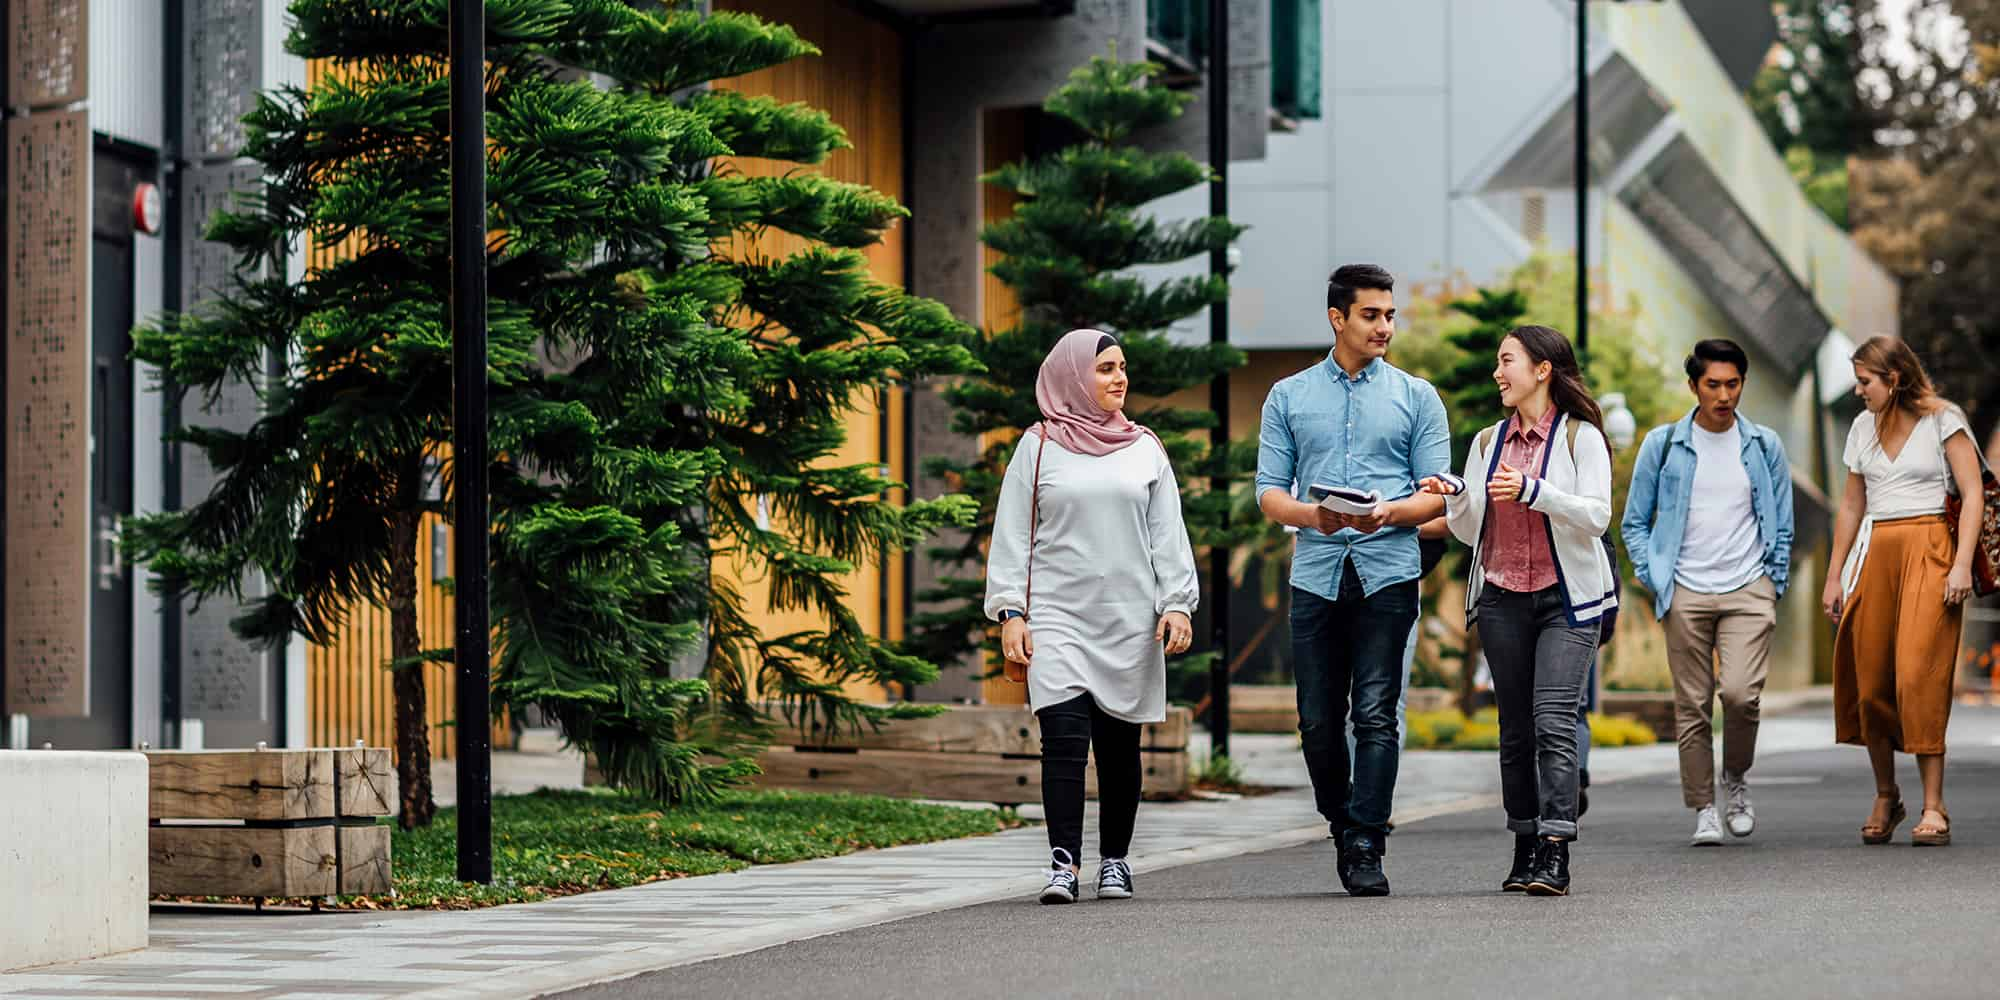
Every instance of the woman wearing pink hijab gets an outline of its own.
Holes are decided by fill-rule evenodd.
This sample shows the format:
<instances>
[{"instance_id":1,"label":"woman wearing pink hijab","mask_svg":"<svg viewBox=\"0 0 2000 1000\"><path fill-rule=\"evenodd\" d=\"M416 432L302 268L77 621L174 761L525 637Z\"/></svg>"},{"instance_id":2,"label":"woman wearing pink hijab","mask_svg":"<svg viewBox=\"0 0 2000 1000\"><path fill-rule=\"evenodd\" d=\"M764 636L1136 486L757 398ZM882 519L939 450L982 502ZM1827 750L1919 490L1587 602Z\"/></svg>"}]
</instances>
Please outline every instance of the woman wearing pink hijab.
<instances>
[{"instance_id":1,"label":"woman wearing pink hijab","mask_svg":"<svg viewBox=\"0 0 2000 1000\"><path fill-rule=\"evenodd\" d=\"M1191 615L1199 602L1199 581L1172 466L1156 436L1124 415L1128 380L1123 350L1110 334L1084 328L1064 335L1044 361L1036 384L1043 420L1024 433L1004 477L989 556L985 612L1002 625L1001 643L1008 677L1025 682L1042 729L1044 803L1053 859L1042 903L1068 903L1077 900L1087 756L1095 745L1101 817L1098 899L1127 899L1133 894L1128 851L1141 790L1140 726L1165 718L1165 655L1187 651L1192 639Z\"/></svg>"}]
</instances>

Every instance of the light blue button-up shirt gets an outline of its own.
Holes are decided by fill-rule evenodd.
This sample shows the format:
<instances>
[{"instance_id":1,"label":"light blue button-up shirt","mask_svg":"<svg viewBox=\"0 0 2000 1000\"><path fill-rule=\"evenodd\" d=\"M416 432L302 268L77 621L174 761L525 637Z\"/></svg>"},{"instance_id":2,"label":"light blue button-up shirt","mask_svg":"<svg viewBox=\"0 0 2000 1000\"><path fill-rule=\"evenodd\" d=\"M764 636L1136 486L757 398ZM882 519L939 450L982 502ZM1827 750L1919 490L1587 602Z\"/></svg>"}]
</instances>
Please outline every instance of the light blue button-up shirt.
<instances>
[{"instance_id":1,"label":"light blue button-up shirt","mask_svg":"<svg viewBox=\"0 0 2000 1000\"><path fill-rule=\"evenodd\" d=\"M1277 383L1263 407L1256 487L1258 497L1275 488L1301 497L1313 484L1378 492L1386 502L1409 497L1423 477L1450 472L1450 432L1443 403L1433 385L1378 359L1350 378L1329 355L1323 362ZM1297 533L1291 579L1293 586L1330 600L1337 600L1345 566L1350 556L1366 595L1419 576L1419 551L1415 528L1386 527L1369 535L1348 528L1331 535L1304 528Z\"/></svg>"},{"instance_id":2,"label":"light blue button-up shirt","mask_svg":"<svg viewBox=\"0 0 2000 1000\"><path fill-rule=\"evenodd\" d=\"M1693 491L1697 482L1697 455L1691 442L1695 418L1692 410L1678 422L1654 428L1643 441L1635 463L1621 530L1636 575L1652 593L1657 617L1663 620L1670 609ZM1742 462L1750 483L1753 512L1757 521L1765 571L1780 597L1787 590L1794 533L1794 502L1788 457L1777 434L1737 414Z\"/></svg>"}]
</instances>

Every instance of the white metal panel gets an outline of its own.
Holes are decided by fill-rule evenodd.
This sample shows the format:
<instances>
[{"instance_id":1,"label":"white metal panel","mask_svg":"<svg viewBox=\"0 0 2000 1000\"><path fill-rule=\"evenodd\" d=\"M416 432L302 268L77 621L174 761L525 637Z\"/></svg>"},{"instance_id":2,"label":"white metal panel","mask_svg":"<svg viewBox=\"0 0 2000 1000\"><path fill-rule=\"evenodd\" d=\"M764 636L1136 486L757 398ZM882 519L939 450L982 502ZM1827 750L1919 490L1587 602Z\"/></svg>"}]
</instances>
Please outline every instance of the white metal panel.
<instances>
[{"instance_id":1,"label":"white metal panel","mask_svg":"<svg viewBox=\"0 0 2000 1000\"><path fill-rule=\"evenodd\" d=\"M89 48L89 119L92 130L158 150L163 143L164 89L163 4L153 0L90 0L88 14Z\"/></svg>"},{"instance_id":2,"label":"white metal panel","mask_svg":"<svg viewBox=\"0 0 2000 1000\"><path fill-rule=\"evenodd\" d=\"M1336 119L1350 123L1347 135L1367 134L1366 144L1336 143L1330 260L1322 262L1328 267L1346 263L1377 263L1394 272L1404 285L1436 281L1448 276L1448 180L1444 155L1445 99L1442 95L1337 95L1333 106Z\"/></svg>"},{"instance_id":3,"label":"white metal panel","mask_svg":"<svg viewBox=\"0 0 2000 1000\"><path fill-rule=\"evenodd\" d=\"M1332 267L1329 197L1323 189L1237 191L1232 198L1232 216L1254 225L1238 242L1243 262L1232 278L1231 343L1243 349L1318 348L1329 342L1325 305L1326 278Z\"/></svg>"},{"instance_id":4,"label":"white metal panel","mask_svg":"<svg viewBox=\"0 0 2000 1000\"><path fill-rule=\"evenodd\" d=\"M1331 80L1335 93L1365 93L1441 91L1447 83L1445 42L1448 0L1335 0L1323 9L1323 19L1332 24L1332 42L1322 50L1322 59L1332 70L1323 76Z\"/></svg>"},{"instance_id":5,"label":"white metal panel","mask_svg":"<svg viewBox=\"0 0 2000 1000\"><path fill-rule=\"evenodd\" d=\"M1454 198L1450 208L1451 241L1451 276L1455 284L1462 282L1487 285L1501 280L1532 253L1534 246L1519 230L1523 198L1518 193Z\"/></svg>"},{"instance_id":6,"label":"white metal panel","mask_svg":"<svg viewBox=\"0 0 2000 1000\"><path fill-rule=\"evenodd\" d=\"M162 711L161 700L163 629L161 600L145 583L150 574L134 566L132 573L132 746L143 742L162 747L161 728ZM164 473L161 441L163 410L156 369L137 363L133 364L133 514L153 514L163 509ZM163 307L165 243L160 237L137 234L134 239L134 315L141 324L151 321Z\"/></svg>"},{"instance_id":7,"label":"white metal panel","mask_svg":"<svg viewBox=\"0 0 2000 1000\"><path fill-rule=\"evenodd\" d=\"M1468 187L1483 165L1501 153L1511 138L1532 132L1540 123L1541 109L1560 104L1574 89L1574 19L1551 4L1484 0L1453 0L1448 30L1451 171L1455 185Z\"/></svg>"}]
</instances>

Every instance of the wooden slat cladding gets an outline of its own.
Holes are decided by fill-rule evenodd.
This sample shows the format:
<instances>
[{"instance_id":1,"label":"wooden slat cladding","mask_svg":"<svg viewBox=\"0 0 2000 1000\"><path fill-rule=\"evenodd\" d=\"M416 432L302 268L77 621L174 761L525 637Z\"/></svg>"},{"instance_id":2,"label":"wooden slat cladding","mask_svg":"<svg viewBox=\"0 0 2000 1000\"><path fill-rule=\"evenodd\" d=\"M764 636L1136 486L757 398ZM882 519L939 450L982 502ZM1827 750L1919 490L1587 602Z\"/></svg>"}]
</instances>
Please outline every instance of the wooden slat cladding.
<instances>
[{"instance_id":1,"label":"wooden slat cladding","mask_svg":"<svg viewBox=\"0 0 2000 1000\"><path fill-rule=\"evenodd\" d=\"M1028 130L1033 108L994 108L982 112L982 175L1024 158L1028 148ZM1005 256L992 248L981 246L983 269L980 300L982 328L987 331L1005 330L1019 321L1022 308L1012 289L989 272ZM982 224L989 225L1011 218L1020 199L1014 193L993 185L979 184ZM982 700L991 705L1026 705L1027 686L998 678L987 678L982 681ZM992 437L981 440L982 449L992 443Z\"/></svg>"},{"instance_id":2,"label":"wooden slat cladding","mask_svg":"<svg viewBox=\"0 0 2000 1000\"><path fill-rule=\"evenodd\" d=\"M725 168L756 176L775 176L809 168L837 180L863 184L905 201L904 58L903 41L893 28L842 4L818 0L715 0L713 9L746 12L790 27L824 53L715 83L716 87L803 103L827 112L846 132L852 148L837 151L816 167L745 158L725 161ZM904 401L900 392L889 394L887 447L882 440L883 404L872 391L855 395L847 424L847 442L828 462L835 465L877 463L887 466L897 478L908 482L913 474L903 447ZM892 557L887 568L867 564L843 580L852 606L870 631L896 639L904 634L904 561ZM740 583L754 620L769 635L821 626L815 614L764 612L768 590L760 569L733 564L718 569ZM899 287L904 286L907 226L897 225L865 253L874 279ZM771 232L750 249L774 257L797 252L806 246L801 239ZM884 694L877 684L851 684L848 692L855 697L878 698Z\"/></svg>"},{"instance_id":3,"label":"wooden slat cladding","mask_svg":"<svg viewBox=\"0 0 2000 1000\"><path fill-rule=\"evenodd\" d=\"M352 746L358 739L370 746L394 746L395 705L391 675L385 665L391 661L390 616L386 608L364 604L349 609L346 626L331 644L307 646L307 739L314 746ZM434 557L442 562L445 575L450 573L451 549L448 538L442 552L434 552L431 542L443 519L426 515L419 530L417 559L419 648L451 646L456 622L449 590L434 581ZM450 725L455 703L455 683L449 665L423 665L427 692L427 718L434 757L452 758L456 739ZM322 270L358 249L358 238L332 245L308 244L307 268ZM497 713L492 727L495 748L512 747L512 727ZM337 70L325 60L308 62L308 88L316 86Z\"/></svg>"},{"instance_id":4,"label":"wooden slat cladding","mask_svg":"<svg viewBox=\"0 0 2000 1000\"><path fill-rule=\"evenodd\" d=\"M743 11L789 25L827 54L720 82L716 85L808 104L827 111L847 132L854 148L838 151L816 169L832 178L866 184L900 199L904 196L903 46L895 30L846 7L821 0L715 0L715 9ZM356 607L336 642L308 649L308 731L313 745L345 746L360 738L372 746L393 744L394 703L385 664L389 659L388 614L380 608ZM903 447L904 402L899 392L887 398L887 448L882 439L883 405L872 391L856 395L846 444L831 461L840 464L883 463L907 480L909 463ZM897 557L887 567L863 566L846 580L851 604L871 631L897 638L903 632L904 565ZM431 582L433 517L424 519L418 561L420 600L419 627L424 649L451 644L454 623L450 594ZM769 635L815 626L812 615L764 613L767 589L754 567L721 567L741 584L757 624ZM450 717L454 694L451 672L442 666L425 667L434 754L451 757L452 731L442 724ZM898 225L866 253L872 275L882 282L903 285L906 228ZM726 165L751 175L774 175L799 168L795 165L740 158ZM803 243L784 234L770 234L755 249L772 256L798 251ZM352 246L312 246L307 266L324 267L351 251ZM309 88L335 70L318 60L308 67ZM883 693L875 685L854 685L853 695L878 699ZM511 745L511 729L496 723L495 747ZM441 555L449 572L449 544Z\"/></svg>"}]
</instances>

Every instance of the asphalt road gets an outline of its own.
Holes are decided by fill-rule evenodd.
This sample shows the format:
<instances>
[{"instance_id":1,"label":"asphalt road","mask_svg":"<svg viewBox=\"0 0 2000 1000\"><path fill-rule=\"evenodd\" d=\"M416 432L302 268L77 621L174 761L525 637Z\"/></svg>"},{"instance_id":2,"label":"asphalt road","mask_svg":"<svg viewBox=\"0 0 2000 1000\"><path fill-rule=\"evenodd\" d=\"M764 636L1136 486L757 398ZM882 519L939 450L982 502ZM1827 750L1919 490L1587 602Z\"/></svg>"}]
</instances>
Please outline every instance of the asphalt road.
<instances>
[{"instance_id":1,"label":"asphalt road","mask_svg":"<svg viewBox=\"0 0 2000 1000\"><path fill-rule=\"evenodd\" d=\"M1353 900L1338 891L1330 841L1154 873L1136 872L1138 899L1046 908L1026 899L961 909L813 939L565 994L574 998L763 997L855 998L1194 997L1638 998L1643 997L2000 997L2000 746L1958 749L1947 767L1947 801L1957 821L1951 848L1911 848L1907 821L1891 846L1864 847L1857 836L1873 787L1862 751L1846 748L1769 757L1750 773L1760 825L1754 837L1718 848L1688 848L1693 816L1680 806L1677 781L1661 776L1598 787L1573 856L1574 895L1544 900L1497 892L1511 843L1494 808L1407 824L1392 838L1388 864L1394 896ZM1914 810L1920 796L1913 766L1905 759L1903 785Z\"/></svg>"}]
</instances>

